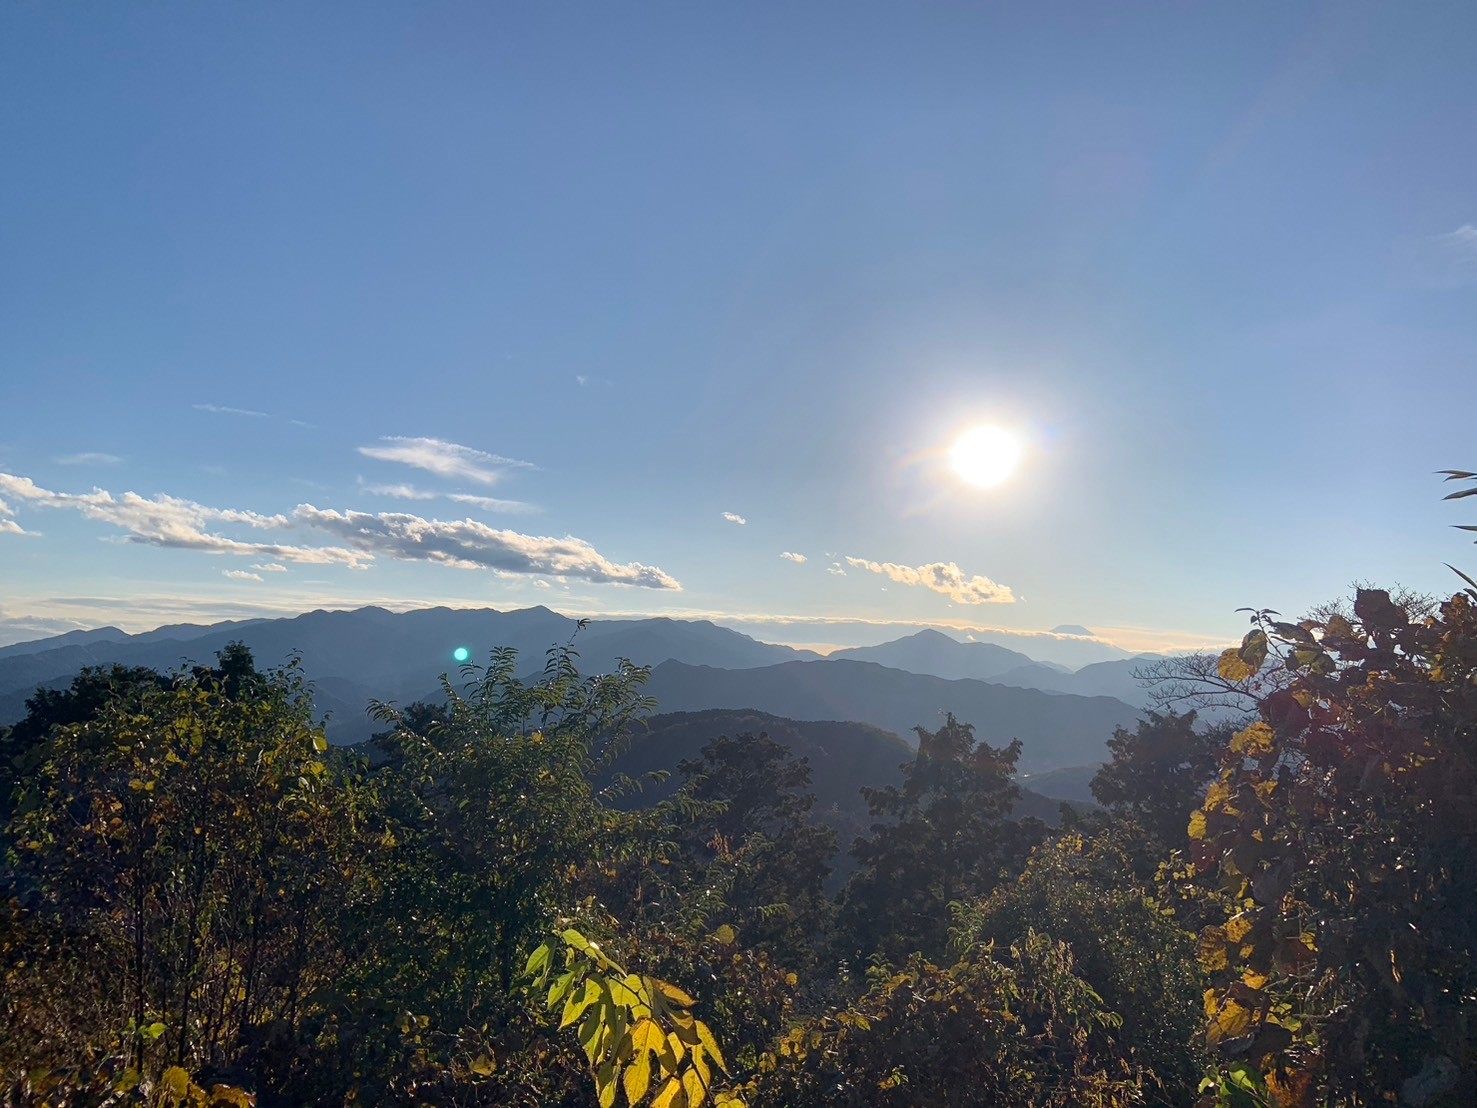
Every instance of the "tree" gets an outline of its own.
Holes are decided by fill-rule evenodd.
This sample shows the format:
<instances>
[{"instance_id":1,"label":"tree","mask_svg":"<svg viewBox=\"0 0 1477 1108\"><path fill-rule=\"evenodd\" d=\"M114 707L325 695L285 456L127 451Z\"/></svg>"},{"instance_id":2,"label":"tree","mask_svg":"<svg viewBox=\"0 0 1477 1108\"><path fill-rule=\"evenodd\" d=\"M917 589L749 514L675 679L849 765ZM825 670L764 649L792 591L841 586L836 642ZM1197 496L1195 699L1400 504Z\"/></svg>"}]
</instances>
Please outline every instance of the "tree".
<instances>
[{"instance_id":1,"label":"tree","mask_svg":"<svg viewBox=\"0 0 1477 1108\"><path fill-rule=\"evenodd\" d=\"M329 768L328 747L296 668L258 674L248 655L236 654L227 672L202 669L165 678L134 672L84 675L69 696L38 698L31 716L58 719L34 748L36 766L22 784L7 834L17 898L10 906L10 925L19 935L5 967L7 1041L35 1066L74 1068L110 1055L126 1059L135 1081L157 1079L171 1067L216 1070L249 1066L264 1086L287 1079L296 1049L317 1036L307 998L341 971L330 921L341 913L359 853L352 844L357 806L351 789ZM53 973L69 983L65 994L49 987Z\"/></svg>"},{"instance_id":2,"label":"tree","mask_svg":"<svg viewBox=\"0 0 1477 1108\"><path fill-rule=\"evenodd\" d=\"M963 1108L1123 1108L1141 1103L1141 1075L1116 1037L1118 1021L1076 971L1070 949L1034 931L1006 951L987 945L971 945L957 962L945 969L914 954L901 967L876 974L871 989L854 1004L800 1024L783 1037L742 1091L755 1108L907 1108L916 1104Z\"/></svg>"},{"instance_id":3,"label":"tree","mask_svg":"<svg viewBox=\"0 0 1477 1108\"><path fill-rule=\"evenodd\" d=\"M989 893L1009 866L1025 854L1021 831L1006 820L1019 791L1012 778L1021 747L1018 739L1002 749L976 742L971 724L957 722L951 714L936 733L917 727L919 746L913 762L903 764L901 785L862 789L875 822L870 838L858 839L852 850L860 866L844 891L841 922L853 956L879 954L899 962L915 950L936 958L947 948L950 904Z\"/></svg>"},{"instance_id":4,"label":"tree","mask_svg":"<svg viewBox=\"0 0 1477 1108\"><path fill-rule=\"evenodd\" d=\"M1359 589L1350 612L1289 624L1260 611L1237 654L1272 655L1290 676L1289 686L1261 699L1257 721L1233 735L1221 753L1220 771L1189 823L1195 869L1225 893L1225 918L1200 933L1199 956L1217 984L1207 996L1208 1041L1228 1067L1281 1104L1471 1104L1477 1097L1477 755L1477 585L1414 617L1385 590ZM1228 651L1225 670L1233 680L1239 673Z\"/></svg>"},{"instance_id":5,"label":"tree","mask_svg":"<svg viewBox=\"0 0 1477 1108\"><path fill-rule=\"evenodd\" d=\"M1166 851L1184 845L1188 814L1197 807L1206 785L1215 775L1220 751L1233 728L1226 724L1207 730L1197 730L1195 710L1182 714L1149 711L1132 732L1119 726L1107 743L1113 759L1096 774L1090 785L1094 797L1108 810L1134 818L1157 838Z\"/></svg>"},{"instance_id":6,"label":"tree","mask_svg":"<svg viewBox=\"0 0 1477 1108\"><path fill-rule=\"evenodd\" d=\"M1194 1042L1202 1025L1201 1003L1204 980L1194 964L1195 936L1180 926L1148 889L1135 880L1134 865L1140 846L1131 826L1116 821L1091 839L1070 832L1035 849L1021 875L982 900L962 905L957 912L952 944L959 951L992 941L1000 949L1023 943L1035 931L1066 944L1072 952L1074 971L1101 999L1103 1007L1122 1019L1117 1038L1142 1074L1144 1102L1174 1107L1192 1102L1207 1059Z\"/></svg>"},{"instance_id":7,"label":"tree","mask_svg":"<svg viewBox=\"0 0 1477 1108\"><path fill-rule=\"evenodd\" d=\"M688 858L701 870L718 863L730 870L724 883L732 922L744 936L746 946L767 951L795 969L811 969L829 934L832 907L824 888L837 845L835 831L811 821L810 767L805 759L797 759L766 735L720 736L703 746L700 758L681 761L679 771L685 779L682 795L704 805L710 814L682 830L681 841Z\"/></svg>"}]
</instances>

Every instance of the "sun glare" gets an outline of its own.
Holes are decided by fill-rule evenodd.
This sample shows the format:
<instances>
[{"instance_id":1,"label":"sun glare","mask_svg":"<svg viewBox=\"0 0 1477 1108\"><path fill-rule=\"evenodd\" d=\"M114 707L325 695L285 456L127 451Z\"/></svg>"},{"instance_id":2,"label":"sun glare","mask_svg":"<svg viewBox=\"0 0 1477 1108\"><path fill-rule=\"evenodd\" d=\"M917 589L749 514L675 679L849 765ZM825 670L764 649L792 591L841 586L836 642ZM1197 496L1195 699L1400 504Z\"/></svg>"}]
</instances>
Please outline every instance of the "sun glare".
<instances>
[{"instance_id":1,"label":"sun glare","mask_svg":"<svg viewBox=\"0 0 1477 1108\"><path fill-rule=\"evenodd\" d=\"M1009 432L993 426L980 426L965 432L955 443L951 451L951 460L956 473L965 481L978 487L991 487L1001 484L1012 474L1019 460L1021 449L1018 439Z\"/></svg>"}]
</instances>

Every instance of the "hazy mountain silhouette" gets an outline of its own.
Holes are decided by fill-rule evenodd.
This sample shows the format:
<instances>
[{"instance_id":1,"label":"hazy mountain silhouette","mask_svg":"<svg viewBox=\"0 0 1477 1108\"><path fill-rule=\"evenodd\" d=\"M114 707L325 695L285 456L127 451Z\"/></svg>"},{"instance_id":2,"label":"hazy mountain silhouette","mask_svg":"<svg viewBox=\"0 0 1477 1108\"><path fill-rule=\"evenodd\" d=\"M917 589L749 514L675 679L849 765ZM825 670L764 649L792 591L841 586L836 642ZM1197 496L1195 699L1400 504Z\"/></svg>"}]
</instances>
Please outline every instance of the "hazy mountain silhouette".
<instances>
[{"instance_id":1,"label":"hazy mountain silhouette","mask_svg":"<svg viewBox=\"0 0 1477 1108\"><path fill-rule=\"evenodd\" d=\"M41 639L11 644L0 648L0 658L30 655L71 646L85 646L94 643L116 641L127 637L125 632L118 628L109 626L90 630L76 630Z\"/></svg>"},{"instance_id":2,"label":"hazy mountain silhouette","mask_svg":"<svg viewBox=\"0 0 1477 1108\"><path fill-rule=\"evenodd\" d=\"M914 726L937 727L946 711L975 726L977 737L997 746L1018 737L1022 740L1021 772L1031 772L1103 761L1108 757L1105 744L1116 726L1133 726L1140 713L1133 706L1109 697L1082 697L969 680L949 680L892 669L870 662L841 659L790 663L740 670L725 670L672 661L656 666L648 690L667 711L691 711L712 708L751 709L797 720L846 720L863 722L912 740Z\"/></svg>"},{"instance_id":3,"label":"hazy mountain silhouette","mask_svg":"<svg viewBox=\"0 0 1477 1108\"><path fill-rule=\"evenodd\" d=\"M832 652L828 657L834 660L867 661L917 674L925 674L947 679L970 679L991 680L997 675L1013 669L1040 664L1027 655L994 643L980 642L961 642L937 630L925 629L914 634L879 645L844 649Z\"/></svg>"},{"instance_id":4,"label":"hazy mountain silhouette","mask_svg":"<svg viewBox=\"0 0 1477 1108\"><path fill-rule=\"evenodd\" d=\"M442 673L459 674L453 651L465 646L474 662L485 663L494 647L505 646L519 650L519 673L540 671L549 646L574 640L582 672L609 671L620 657L651 666L672 658L732 668L820 657L812 652L767 644L709 622L662 619L593 622L576 635L577 621L542 607L509 611L436 608L400 613L370 606L352 611L316 611L292 618L164 628L138 635L96 636L81 641L65 635L36 645L65 641L51 648L0 656L0 723L12 722L24 714L24 701L38 685L63 686L84 666L116 663L168 670L186 663L209 663L230 641L244 641L262 667L278 666L296 654L316 687L319 712L333 712L329 733L337 742L356 741L369 733L363 709L370 698L405 701L433 693Z\"/></svg>"}]
</instances>

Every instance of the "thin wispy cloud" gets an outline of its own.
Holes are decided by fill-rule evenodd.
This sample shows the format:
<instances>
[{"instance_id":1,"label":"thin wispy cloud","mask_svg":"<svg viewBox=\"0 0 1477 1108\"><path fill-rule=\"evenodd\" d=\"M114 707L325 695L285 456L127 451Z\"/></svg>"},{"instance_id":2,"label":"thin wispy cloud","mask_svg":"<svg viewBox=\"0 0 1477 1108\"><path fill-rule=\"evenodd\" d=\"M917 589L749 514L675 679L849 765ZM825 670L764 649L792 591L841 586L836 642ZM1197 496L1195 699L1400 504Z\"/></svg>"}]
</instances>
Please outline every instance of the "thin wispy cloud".
<instances>
[{"instance_id":1,"label":"thin wispy cloud","mask_svg":"<svg viewBox=\"0 0 1477 1108\"><path fill-rule=\"evenodd\" d=\"M537 506L520 501L460 493L446 493L422 489L405 483L387 485L361 484L364 493L398 499L421 501L441 499L490 511L516 514L538 512Z\"/></svg>"},{"instance_id":2,"label":"thin wispy cloud","mask_svg":"<svg viewBox=\"0 0 1477 1108\"><path fill-rule=\"evenodd\" d=\"M432 438L389 436L381 439L379 445L358 447L359 454L378 460L407 465L447 478L459 478L491 485L499 480L503 471L512 468L534 468L532 463L505 457L458 444Z\"/></svg>"},{"instance_id":3,"label":"thin wispy cloud","mask_svg":"<svg viewBox=\"0 0 1477 1108\"><path fill-rule=\"evenodd\" d=\"M247 580L260 583L264 580L259 574L241 570L228 570L222 571L222 576L234 580Z\"/></svg>"},{"instance_id":4,"label":"thin wispy cloud","mask_svg":"<svg viewBox=\"0 0 1477 1108\"><path fill-rule=\"evenodd\" d=\"M0 606L0 646L44 638L81 628L85 625L74 619L64 618L46 618L29 615L13 614Z\"/></svg>"},{"instance_id":5,"label":"thin wispy cloud","mask_svg":"<svg viewBox=\"0 0 1477 1108\"><path fill-rule=\"evenodd\" d=\"M100 452L83 452L81 453L59 456L54 459L56 464L72 466L103 465L115 465L123 461L120 457L112 454Z\"/></svg>"},{"instance_id":6,"label":"thin wispy cloud","mask_svg":"<svg viewBox=\"0 0 1477 1108\"><path fill-rule=\"evenodd\" d=\"M301 523L324 531L369 556L382 555L405 561L422 561L464 569L488 569L517 574L565 575L599 583L619 584L658 589L680 590L680 584L661 569L635 562L622 564L611 561L584 540L571 536L561 538L529 535L493 528L473 520L440 521L405 513L338 512L300 504L292 518Z\"/></svg>"},{"instance_id":7,"label":"thin wispy cloud","mask_svg":"<svg viewBox=\"0 0 1477 1108\"><path fill-rule=\"evenodd\" d=\"M288 572L288 566L278 563L259 563L251 565L250 569L260 572L283 573Z\"/></svg>"},{"instance_id":8,"label":"thin wispy cloud","mask_svg":"<svg viewBox=\"0 0 1477 1108\"><path fill-rule=\"evenodd\" d=\"M845 570L838 562L833 562L827 569L827 573L836 576L848 576Z\"/></svg>"},{"instance_id":9,"label":"thin wispy cloud","mask_svg":"<svg viewBox=\"0 0 1477 1108\"><path fill-rule=\"evenodd\" d=\"M897 583L914 587L922 587L947 597L956 603L968 605L995 604L1014 604L1016 599L1011 589L984 576L966 576L957 564L952 562L938 562L916 567L910 567L888 562L884 563L848 556L845 561L850 566L883 576Z\"/></svg>"},{"instance_id":10,"label":"thin wispy cloud","mask_svg":"<svg viewBox=\"0 0 1477 1108\"><path fill-rule=\"evenodd\" d=\"M725 511L721 514L721 518L731 523L742 526L747 524L747 519L739 514Z\"/></svg>"},{"instance_id":11,"label":"thin wispy cloud","mask_svg":"<svg viewBox=\"0 0 1477 1108\"><path fill-rule=\"evenodd\" d=\"M362 490L367 494L398 499L421 501L435 499L437 494L429 490L424 490L408 484L361 484Z\"/></svg>"},{"instance_id":12,"label":"thin wispy cloud","mask_svg":"<svg viewBox=\"0 0 1477 1108\"><path fill-rule=\"evenodd\" d=\"M797 564L803 564L809 560L805 555L795 552L785 551L778 556L781 558Z\"/></svg>"},{"instance_id":13,"label":"thin wispy cloud","mask_svg":"<svg viewBox=\"0 0 1477 1108\"><path fill-rule=\"evenodd\" d=\"M512 500L457 493L447 494L446 499L456 503L472 506L488 511L518 514L527 513L535 513L539 511L537 506L524 502Z\"/></svg>"},{"instance_id":14,"label":"thin wispy cloud","mask_svg":"<svg viewBox=\"0 0 1477 1108\"><path fill-rule=\"evenodd\" d=\"M1420 284L1440 288L1457 287L1477 282L1477 224L1467 222L1447 232L1401 241L1397 246L1397 257L1413 280Z\"/></svg>"},{"instance_id":15,"label":"thin wispy cloud","mask_svg":"<svg viewBox=\"0 0 1477 1108\"><path fill-rule=\"evenodd\" d=\"M214 414L225 414L257 418L268 418L268 413L256 410L210 403L198 403L191 406L196 410Z\"/></svg>"}]
</instances>

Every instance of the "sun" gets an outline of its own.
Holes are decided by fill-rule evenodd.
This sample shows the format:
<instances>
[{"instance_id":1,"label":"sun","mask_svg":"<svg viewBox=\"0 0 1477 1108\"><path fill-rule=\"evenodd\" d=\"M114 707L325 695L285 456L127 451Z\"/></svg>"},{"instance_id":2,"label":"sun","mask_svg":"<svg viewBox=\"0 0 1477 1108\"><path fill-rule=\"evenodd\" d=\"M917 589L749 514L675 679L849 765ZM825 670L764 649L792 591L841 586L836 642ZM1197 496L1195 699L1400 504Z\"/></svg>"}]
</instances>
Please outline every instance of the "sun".
<instances>
[{"instance_id":1,"label":"sun","mask_svg":"<svg viewBox=\"0 0 1477 1108\"><path fill-rule=\"evenodd\" d=\"M1013 473L1021 455L1021 445L1017 437L1009 432L995 426L978 426L962 434L951 449L951 460L956 473L965 481L978 487L992 487L1001 484Z\"/></svg>"}]
</instances>

